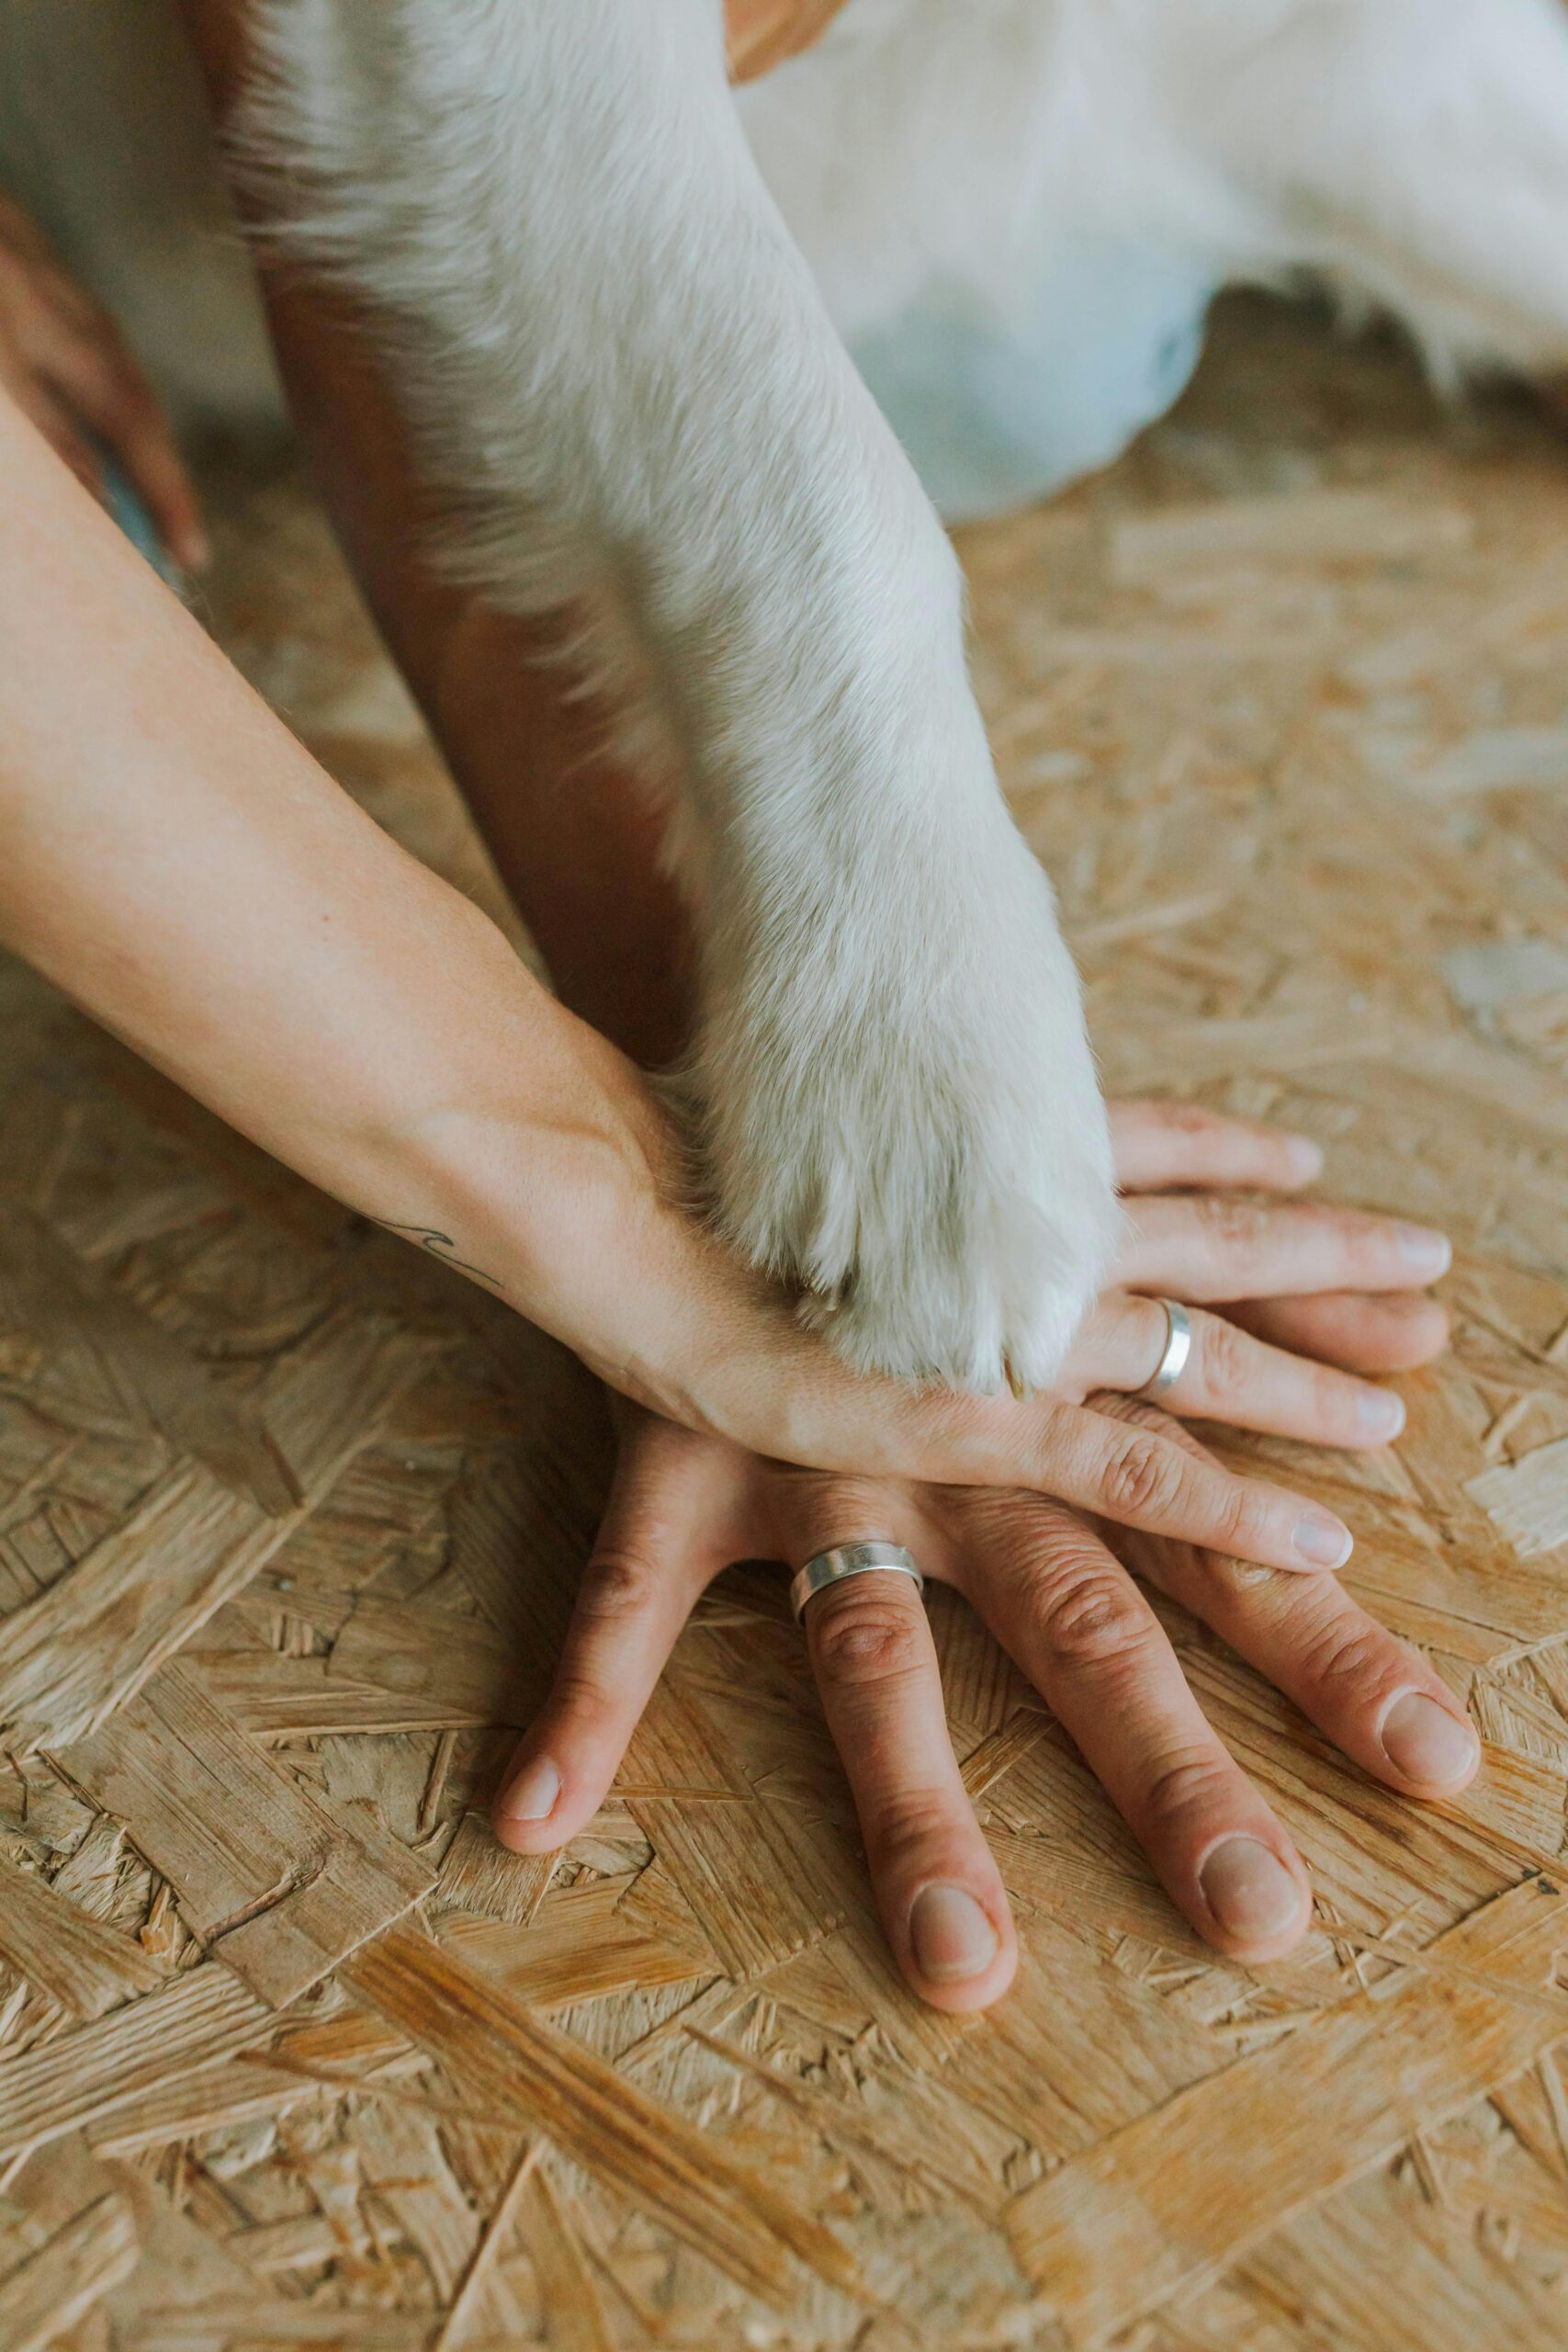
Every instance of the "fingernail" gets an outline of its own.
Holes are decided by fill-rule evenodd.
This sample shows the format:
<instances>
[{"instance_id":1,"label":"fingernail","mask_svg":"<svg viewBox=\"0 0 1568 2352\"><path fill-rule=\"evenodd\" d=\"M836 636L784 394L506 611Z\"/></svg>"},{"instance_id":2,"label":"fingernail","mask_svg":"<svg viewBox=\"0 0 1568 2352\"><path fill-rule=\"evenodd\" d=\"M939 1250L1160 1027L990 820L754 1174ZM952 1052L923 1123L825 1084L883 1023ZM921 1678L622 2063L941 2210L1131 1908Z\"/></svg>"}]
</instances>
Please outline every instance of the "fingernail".
<instances>
[{"instance_id":1,"label":"fingernail","mask_svg":"<svg viewBox=\"0 0 1568 2352\"><path fill-rule=\"evenodd\" d=\"M1374 1443L1387 1442L1398 1435L1404 1426L1406 1416L1403 1399L1393 1391L1370 1386L1359 1389L1357 1399L1357 1415L1360 1434Z\"/></svg>"},{"instance_id":2,"label":"fingernail","mask_svg":"<svg viewBox=\"0 0 1568 2352\"><path fill-rule=\"evenodd\" d=\"M1353 1547L1353 1540L1349 1532L1337 1518L1327 1511L1314 1509L1304 1511L1297 1523L1293 1537L1294 1548L1302 1558L1314 1566L1337 1569L1349 1557Z\"/></svg>"},{"instance_id":3,"label":"fingernail","mask_svg":"<svg viewBox=\"0 0 1568 2352\"><path fill-rule=\"evenodd\" d=\"M1409 1224L1399 1224L1395 1229L1397 1244L1401 1255L1411 1270L1424 1280L1434 1280L1448 1271L1452 1260L1452 1246L1446 1236L1434 1230Z\"/></svg>"},{"instance_id":4,"label":"fingernail","mask_svg":"<svg viewBox=\"0 0 1568 2352\"><path fill-rule=\"evenodd\" d=\"M927 1886L917 1898L909 1917L913 1954L921 1975L933 1982L966 1979L979 1974L993 1960L999 1945L997 1931L984 1909L969 1894L955 1886L939 1883Z\"/></svg>"},{"instance_id":5,"label":"fingernail","mask_svg":"<svg viewBox=\"0 0 1568 2352\"><path fill-rule=\"evenodd\" d=\"M1288 1157L1292 1177L1301 1182L1310 1182L1322 1172L1325 1161L1322 1148L1309 1137L1294 1135L1287 1139Z\"/></svg>"},{"instance_id":6,"label":"fingernail","mask_svg":"<svg viewBox=\"0 0 1568 2352\"><path fill-rule=\"evenodd\" d=\"M559 1794L561 1785L559 1772L548 1756L533 1758L503 1792L498 1803L498 1811L507 1817L526 1821L541 1821L550 1814Z\"/></svg>"},{"instance_id":7,"label":"fingernail","mask_svg":"<svg viewBox=\"0 0 1568 2352\"><path fill-rule=\"evenodd\" d=\"M197 529L189 531L182 535L180 545L176 552L183 568L194 573L204 573L209 569L211 561L210 545L204 533Z\"/></svg>"},{"instance_id":8,"label":"fingernail","mask_svg":"<svg viewBox=\"0 0 1568 2352\"><path fill-rule=\"evenodd\" d=\"M1209 1909L1220 1926L1233 1935L1258 1938L1280 1932L1295 1921L1302 1909L1302 1891L1297 1882L1274 1853L1256 1838L1239 1836L1226 1839L1211 1853L1199 1877Z\"/></svg>"},{"instance_id":9,"label":"fingernail","mask_svg":"<svg viewBox=\"0 0 1568 2352\"><path fill-rule=\"evenodd\" d=\"M1385 1753L1398 1772L1416 1782L1442 1785L1456 1781L1470 1770L1478 1756L1478 1742L1472 1725L1432 1699L1414 1690L1398 1697L1384 1717L1381 1736Z\"/></svg>"}]
</instances>

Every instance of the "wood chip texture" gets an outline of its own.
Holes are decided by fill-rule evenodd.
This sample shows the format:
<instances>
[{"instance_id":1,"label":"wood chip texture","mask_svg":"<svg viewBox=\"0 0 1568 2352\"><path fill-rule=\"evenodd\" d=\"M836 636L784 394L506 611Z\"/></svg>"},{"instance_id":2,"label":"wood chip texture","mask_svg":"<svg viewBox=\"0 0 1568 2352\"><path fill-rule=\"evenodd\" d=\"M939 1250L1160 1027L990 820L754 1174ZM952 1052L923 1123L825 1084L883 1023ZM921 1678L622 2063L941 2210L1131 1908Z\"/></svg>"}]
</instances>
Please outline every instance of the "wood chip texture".
<instances>
[{"instance_id":1,"label":"wood chip texture","mask_svg":"<svg viewBox=\"0 0 1568 2352\"><path fill-rule=\"evenodd\" d=\"M1322 1141L1336 1196L1443 1225L1456 1238L1450 1355L1404 1385L1410 1417L1394 1450L1351 1461L1245 1440L1225 1450L1324 1494L1357 1532L1348 1583L1471 1704L1488 1765L1459 1804L1408 1807L1330 1752L1262 1681L1168 1603L1158 1605L1201 1702L1309 1859L1318 1917L1300 1953L1256 1972L1216 1961L1180 1921L1052 1716L948 1591L929 1591L955 1744L1021 1923L1017 1987L985 2018L942 2018L901 1991L877 1934L848 1802L774 1570L736 1568L695 1612L606 1807L560 1858L524 1862L492 1846L484 1814L507 1748L545 1690L605 1487L610 1440L594 1385L498 1302L292 1180L13 966L0 979L0 2346L6 2352L496 2352L501 2346L680 2352L1562 2352L1568 2318L1568 447L1521 392L1441 413L1400 351L1259 297L1222 305L1203 369L1179 410L1105 476L1045 507L964 533L978 685L1013 808L1055 876L1108 1080L1291 1124ZM217 634L372 814L525 942L289 460L231 454L211 465Z\"/></svg>"}]
</instances>

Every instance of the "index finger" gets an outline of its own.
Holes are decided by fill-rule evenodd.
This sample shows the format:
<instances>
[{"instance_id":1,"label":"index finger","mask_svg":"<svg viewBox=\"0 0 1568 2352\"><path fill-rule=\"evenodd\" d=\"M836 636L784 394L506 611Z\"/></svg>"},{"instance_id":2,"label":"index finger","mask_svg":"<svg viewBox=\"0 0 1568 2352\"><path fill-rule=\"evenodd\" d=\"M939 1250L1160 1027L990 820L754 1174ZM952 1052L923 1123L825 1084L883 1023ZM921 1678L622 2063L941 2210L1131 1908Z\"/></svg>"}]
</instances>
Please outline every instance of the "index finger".
<instances>
[{"instance_id":1,"label":"index finger","mask_svg":"<svg viewBox=\"0 0 1568 2352\"><path fill-rule=\"evenodd\" d=\"M1155 1544L1135 1537L1119 1546L1140 1575L1193 1612L1303 1710L1344 1752L1375 1777L1416 1796L1451 1796L1474 1776L1481 1748L1464 1709L1427 1660L1368 1614L1336 1578L1272 1578L1207 1550ZM1196 1438L1172 1424L1173 1441L1193 1453L1201 1453ZM1129 1403L1123 1409L1145 1419L1156 1408Z\"/></svg>"},{"instance_id":2,"label":"index finger","mask_svg":"<svg viewBox=\"0 0 1568 2352\"><path fill-rule=\"evenodd\" d=\"M1026 1487L1121 1524L1225 1551L1261 1566L1315 1572L1342 1566L1353 1549L1350 1532L1334 1512L1265 1481L1235 1475L1206 1456L1194 1457L1154 1430L1134 1426L1086 1406L1038 1400L1030 1404L929 1397L916 1401L906 1420L907 1441L886 1466L903 1476L944 1484Z\"/></svg>"},{"instance_id":3,"label":"index finger","mask_svg":"<svg viewBox=\"0 0 1568 2352\"><path fill-rule=\"evenodd\" d=\"M186 570L201 570L209 557L198 502L165 412L142 370L112 327L106 328L112 341L65 338L51 368L51 377L119 461L133 486L143 500L169 552Z\"/></svg>"}]
</instances>

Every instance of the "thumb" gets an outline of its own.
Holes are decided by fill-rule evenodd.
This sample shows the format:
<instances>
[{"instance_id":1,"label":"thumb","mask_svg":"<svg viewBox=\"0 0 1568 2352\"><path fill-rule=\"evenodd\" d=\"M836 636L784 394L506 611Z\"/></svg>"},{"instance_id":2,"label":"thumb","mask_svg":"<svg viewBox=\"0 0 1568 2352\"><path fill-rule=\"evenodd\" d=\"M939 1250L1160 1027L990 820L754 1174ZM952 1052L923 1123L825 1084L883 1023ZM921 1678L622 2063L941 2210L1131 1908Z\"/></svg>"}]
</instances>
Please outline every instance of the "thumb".
<instances>
[{"instance_id":1,"label":"thumb","mask_svg":"<svg viewBox=\"0 0 1568 2352\"><path fill-rule=\"evenodd\" d=\"M548 1698L513 1757L492 1805L491 1823L500 1843L521 1854L552 1850L573 1838L597 1812L695 1600L723 1564L714 1539L698 1462L687 1459L688 1434L647 1423L624 1450L606 1512L581 1585L562 1656Z\"/></svg>"}]
</instances>

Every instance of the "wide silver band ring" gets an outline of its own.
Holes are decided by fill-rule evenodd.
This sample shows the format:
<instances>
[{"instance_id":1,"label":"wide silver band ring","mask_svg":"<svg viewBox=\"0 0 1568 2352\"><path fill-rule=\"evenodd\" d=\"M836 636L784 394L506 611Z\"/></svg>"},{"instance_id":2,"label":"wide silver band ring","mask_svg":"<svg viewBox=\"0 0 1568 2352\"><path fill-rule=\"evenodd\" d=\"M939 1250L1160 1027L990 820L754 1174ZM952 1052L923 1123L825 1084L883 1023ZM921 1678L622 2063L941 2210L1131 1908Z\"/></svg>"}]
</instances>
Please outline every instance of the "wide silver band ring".
<instances>
[{"instance_id":1,"label":"wide silver band ring","mask_svg":"<svg viewBox=\"0 0 1568 2352\"><path fill-rule=\"evenodd\" d=\"M923 1589L923 1577L910 1554L901 1546L886 1542L862 1542L831 1548L810 1558L791 1581L789 1597L796 1622L802 1618L806 1606L814 1596L830 1585L865 1573L893 1571L913 1577L918 1594Z\"/></svg>"},{"instance_id":2,"label":"wide silver band ring","mask_svg":"<svg viewBox=\"0 0 1568 2352\"><path fill-rule=\"evenodd\" d=\"M1134 1395L1145 1401L1156 1401L1166 1394L1181 1376L1190 1355L1192 1342L1191 1321L1186 1306L1177 1300L1163 1298L1158 1301L1166 1317L1166 1338L1160 1358L1150 1378Z\"/></svg>"}]
</instances>

